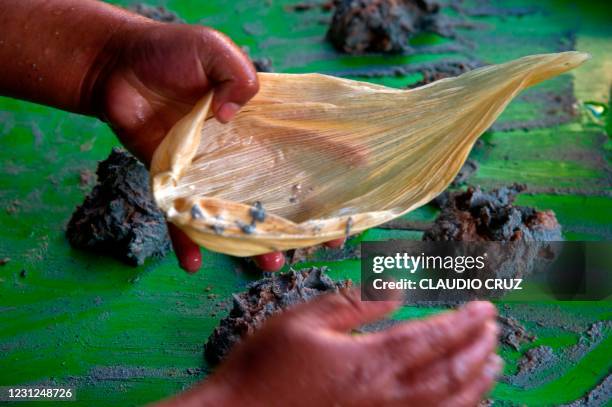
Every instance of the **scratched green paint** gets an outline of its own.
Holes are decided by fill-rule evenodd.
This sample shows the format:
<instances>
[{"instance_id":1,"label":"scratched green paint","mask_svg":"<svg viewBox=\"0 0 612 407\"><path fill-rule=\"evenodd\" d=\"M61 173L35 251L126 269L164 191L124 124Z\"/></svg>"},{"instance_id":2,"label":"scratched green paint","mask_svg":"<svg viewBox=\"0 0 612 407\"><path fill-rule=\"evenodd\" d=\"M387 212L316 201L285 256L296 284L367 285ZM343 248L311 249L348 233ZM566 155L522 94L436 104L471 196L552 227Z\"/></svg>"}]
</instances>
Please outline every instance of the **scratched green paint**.
<instances>
[{"instance_id":1,"label":"scratched green paint","mask_svg":"<svg viewBox=\"0 0 612 407\"><path fill-rule=\"evenodd\" d=\"M175 256L149 261L141 268L132 268L110 259L70 249L62 231L74 207L81 202L88 188L79 187L79 170L95 170L96 161L104 158L117 142L103 122L27 103L0 97L0 258L11 257L9 264L0 267L0 384L71 384L77 388L77 406L138 405L171 395L199 381L206 373L189 375L187 369L209 370L202 358L202 344L223 314L217 304L259 276L241 272L241 261L206 251L204 270L190 277L177 269ZM555 211L568 240L609 240L612 236L612 207L609 176L611 115L593 120L580 109L580 116L568 124L531 131L489 132L482 137L484 143L471 154L482 166L471 181L488 187L526 181L536 192L519 196L517 203ZM387 57L339 57L324 40L325 25L316 21L329 15L317 10L304 13L287 12L284 7L298 0L242 0L231 4L218 0L162 0L154 2L169 7L190 23L209 24L228 34L255 57L270 56L277 71L329 73L461 57L451 53ZM612 40L609 7L593 4L569 10L568 1L537 2L548 12L509 18L477 17L481 30L461 30L466 39L478 45L470 51L485 63L499 62L531 53L554 51L563 45L563 32L576 29L577 44L585 44L598 62L611 59L601 44ZM594 386L612 367L610 337L566 372L561 379L527 390L500 383L492 394L496 400L532 405L557 404L575 399ZM531 305L546 312L558 309L587 326L590 322L612 318L609 303L556 303L552 301ZM359 262L353 259L329 261L322 251L298 267L328 266L332 277L359 280ZM527 327L538 335L538 340L520 349L546 344L559 351L576 343L577 335L532 324ZM520 99L511 104L497 123L532 120L542 114L540 104ZM374 229L351 239L349 246L364 240L383 240L391 238L420 238L420 233ZM588 65L576 72L588 86L575 90L577 94L609 95L609 83L598 84L598 77L590 78ZM387 86L403 87L421 80L421 74L368 79ZM393 319L421 318L440 311L434 308L405 307L393 313ZM429 205L404 216L411 221L432 221L438 211ZM442 46L453 41L426 34L412 41L413 46ZM569 84L570 74L541 85L540 90L554 91ZM503 348L507 372L512 372L521 353ZM120 367L138 372L122 379L108 374L108 369ZM511 4L529 6L534 2L513 0ZM563 193L549 193L550 187L565 188ZM580 194L571 191L578 186L589 192ZM602 95L591 101L609 104ZM363 79L357 73L348 77ZM520 307L515 302L505 307Z\"/></svg>"}]
</instances>

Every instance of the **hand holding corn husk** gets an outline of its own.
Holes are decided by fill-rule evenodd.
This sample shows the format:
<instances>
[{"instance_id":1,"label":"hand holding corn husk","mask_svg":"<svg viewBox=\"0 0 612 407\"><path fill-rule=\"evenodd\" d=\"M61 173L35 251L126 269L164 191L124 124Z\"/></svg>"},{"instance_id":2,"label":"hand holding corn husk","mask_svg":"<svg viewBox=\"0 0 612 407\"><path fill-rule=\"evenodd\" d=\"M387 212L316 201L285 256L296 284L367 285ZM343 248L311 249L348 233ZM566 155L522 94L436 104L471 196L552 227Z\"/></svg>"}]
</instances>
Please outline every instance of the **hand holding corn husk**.
<instances>
[{"instance_id":1,"label":"hand holding corn husk","mask_svg":"<svg viewBox=\"0 0 612 407\"><path fill-rule=\"evenodd\" d=\"M259 74L260 91L229 124L220 124L209 112L212 94L207 94L192 111L175 125L155 152L151 167L153 193L157 203L171 221L197 243L212 250L239 256L245 256L308 246L335 239L384 223L429 202L449 185L465 161L474 143L521 90L574 68L589 57L579 52L527 56L504 64L477 69L455 78L441 80L415 90L401 90L322 75Z\"/></svg>"}]
</instances>

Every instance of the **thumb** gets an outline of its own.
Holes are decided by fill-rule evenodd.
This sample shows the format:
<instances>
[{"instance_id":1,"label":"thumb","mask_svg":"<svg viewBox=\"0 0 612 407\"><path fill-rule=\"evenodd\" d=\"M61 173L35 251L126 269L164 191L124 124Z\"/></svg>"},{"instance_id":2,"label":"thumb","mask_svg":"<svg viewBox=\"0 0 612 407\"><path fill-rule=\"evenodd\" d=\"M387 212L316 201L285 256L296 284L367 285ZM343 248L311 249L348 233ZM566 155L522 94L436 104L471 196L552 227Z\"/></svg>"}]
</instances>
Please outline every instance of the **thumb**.
<instances>
[{"instance_id":1,"label":"thumb","mask_svg":"<svg viewBox=\"0 0 612 407\"><path fill-rule=\"evenodd\" d=\"M342 290L336 294L323 295L308 303L302 304L291 310L293 314L292 318L297 318L302 319L302 323L322 326L334 330L346 332L353 328L378 320L391 312L398 307L401 303L397 298L393 298L386 301L362 301L360 297L360 293L358 289L352 289L350 290Z\"/></svg>"},{"instance_id":2,"label":"thumb","mask_svg":"<svg viewBox=\"0 0 612 407\"><path fill-rule=\"evenodd\" d=\"M258 85L254 86L250 82L245 85L241 85L241 82L233 79L221 83L214 87L215 91L213 102L213 111L215 112L215 116L220 122L225 123L229 122L238 112L241 108L256 92Z\"/></svg>"},{"instance_id":3,"label":"thumb","mask_svg":"<svg viewBox=\"0 0 612 407\"><path fill-rule=\"evenodd\" d=\"M214 88L214 96L212 104L212 108L216 118L223 123L229 122L238 110L256 94L259 89L257 74L252 63L246 54L226 36L215 30L203 28L203 40L200 51L200 58L206 73Z\"/></svg>"}]
</instances>

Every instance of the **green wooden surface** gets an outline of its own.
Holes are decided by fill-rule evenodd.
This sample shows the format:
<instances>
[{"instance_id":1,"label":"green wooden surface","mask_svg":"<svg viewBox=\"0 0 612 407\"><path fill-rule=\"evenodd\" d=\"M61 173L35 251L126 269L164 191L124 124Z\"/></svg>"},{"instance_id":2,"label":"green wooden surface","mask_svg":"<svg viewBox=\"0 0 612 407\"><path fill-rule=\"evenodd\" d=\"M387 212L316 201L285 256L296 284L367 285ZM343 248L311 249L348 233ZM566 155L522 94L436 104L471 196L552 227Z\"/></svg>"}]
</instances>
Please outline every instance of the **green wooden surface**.
<instances>
[{"instance_id":1,"label":"green wooden surface","mask_svg":"<svg viewBox=\"0 0 612 407\"><path fill-rule=\"evenodd\" d=\"M105 158L117 141L103 122L15 100L0 97L0 258L8 257L12 260L0 268L0 384L70 384L77 388L78 405L139 405L176 393L204 377L208 369L202 358L202 344L224 313L222 302L258 275L244 273L239 260L206 251L204 269L194 277L179 271L173 254L134 269L116 261L71 249L64 236L65 224L90 187L80 186L80 170L95 170L97 160ZM326 26L319 21L330 16L317 8L303 13L288 11L284 7L297 1L247 0L228 3L220 0L169 0L160 2L189 22L210 25L230 35L238 44L248 46L252 56L270 56L276 71L337 73L360 79L360 70L375 66L412 64L431 60L476 58L484 63L499 62L527 54L575 47L594 56L588 64L573 73L546 83L513 102L495 125L510 130L486 132L483 145L472 153L481 168L470 182L489 187L518 181L528 183L531 193L520 196L519 203L556 211L566 238L576 240L609 240L612 236L612 206L610 174L610 132L612 121L607 111L612 72L612 20L609 6L603 1L575 7L568 1L537 2L538 11L522 16L483 16L461 17L451 10L448 15L479 24L477 29L457 29L464 40L458 52L440 48L410 56L383 56L354 57L337 55L323 39ZM542 385L524 389L500 383L493 393L493 399L531 405L553 405L578 399L612 370L612 340L609 333L604 341L574 364L558 366L561 376ZM523 321L539 340L523 347L520 352L502 350L510 374L523 350L543 343L559 352L577 342L581 331L594 322L612 317L610 303L546 303L528 305L513 303L505 305L516 312L527 306L535 319ZM561 124L525 131L515 125L547 116L546 107L537 96L543 92L557 93L570 86L577 99L578 115ZM329 266L334 277L359 279L359 261L352 259L332 261L335 251L316 253L312 261L298 265L323 264ZM360 241L399 238L419 239L420 232L374 229L350 240L350 246ZM540 327L535 317L561 313L578 328L570 330ZM368 79L391 86L405 86L422 79L419 73L409 75ZM413 44L440 47L459 42L423 34ZM405 307L393 317L407 319L425 316L437 310ZM436 211L426 206L406 216L414 221L435 219ZM533 2L514 0L512 6L533 6Z\"/></svg>"}]
</instances>

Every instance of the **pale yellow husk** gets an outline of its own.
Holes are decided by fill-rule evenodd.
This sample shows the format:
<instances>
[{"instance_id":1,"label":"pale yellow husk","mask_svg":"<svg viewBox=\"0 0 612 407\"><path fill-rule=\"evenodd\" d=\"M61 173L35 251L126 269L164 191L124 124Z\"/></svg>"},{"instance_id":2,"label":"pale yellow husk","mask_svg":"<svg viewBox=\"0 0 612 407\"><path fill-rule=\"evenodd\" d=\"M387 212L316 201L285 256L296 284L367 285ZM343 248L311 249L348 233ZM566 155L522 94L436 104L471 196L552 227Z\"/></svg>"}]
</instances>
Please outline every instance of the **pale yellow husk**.
<instances>
[{"instance_id":1,"label":"pale yellow husk","mask_svg":"<svg viewBox=\"0 0 612 407\"><path fill-rule=\"evenodd\" d=\"M493 122L516 94L525 88L574 68L586 60L589 55L579 52L527 56L504 64L477 69L455 78L441 80L415 90L401 90L317 74L259 74L260 91L228 125L217 122L209 111L212 94L208 94L169 133L155 153L151 168L153 197L167 217L197 243L212 250L238 256L246 256L313 245L371 228L408 212L430 201L449 185L465 161L475 141ZM252 234L245 225L253 224L251 208L259 200L267 212L264 222L255 222Z\"/></svg>"}]
</instances>

